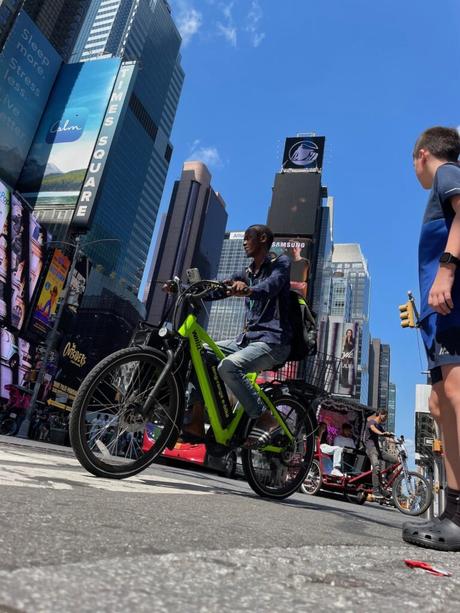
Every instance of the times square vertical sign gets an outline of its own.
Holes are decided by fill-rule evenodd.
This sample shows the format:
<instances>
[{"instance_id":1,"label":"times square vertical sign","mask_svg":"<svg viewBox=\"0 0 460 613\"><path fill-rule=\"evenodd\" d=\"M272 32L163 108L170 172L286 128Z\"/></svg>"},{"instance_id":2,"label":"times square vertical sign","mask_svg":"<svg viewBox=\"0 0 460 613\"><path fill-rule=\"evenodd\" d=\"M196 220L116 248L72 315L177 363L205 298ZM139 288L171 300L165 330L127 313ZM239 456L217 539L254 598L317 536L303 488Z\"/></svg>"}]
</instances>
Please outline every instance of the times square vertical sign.
<instances>
[{"instance_id":1,"label":"times square vertical sign","mask_svg":"<svg viewBox=\"0 0 460 613\"><path fill-rule=\"evenodd\" d=\"M86 232L89 228L98 190L101 184L108 154L116 133L119 123L125 112L134 81L137 66L137 62L123 62L120 67L96 143L79 197L76 209L71 224L72 229L78 232Z\"/></svg>"}]
</instances>

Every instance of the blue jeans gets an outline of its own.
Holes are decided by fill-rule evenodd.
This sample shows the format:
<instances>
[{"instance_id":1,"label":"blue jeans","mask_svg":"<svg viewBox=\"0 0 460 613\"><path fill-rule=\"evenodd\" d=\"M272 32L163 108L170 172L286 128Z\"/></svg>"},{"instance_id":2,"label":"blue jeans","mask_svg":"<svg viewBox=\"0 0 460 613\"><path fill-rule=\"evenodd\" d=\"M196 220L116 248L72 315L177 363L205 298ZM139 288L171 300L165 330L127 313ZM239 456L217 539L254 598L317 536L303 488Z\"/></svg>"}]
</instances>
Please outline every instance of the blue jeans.
<instances>
[{"instance_id":1,"label":"blue jeans","mask_svg":"<svg viewBox=\"0 0 460 613\"><path fill-rule=\"evenodd\" d=\"M285 362L290 352L290 346L285 346L270 344L260 341L252 342L242 349L234 340L227 340L216 343L226 356L218 365L219 375L241 404L249 417L256 418L264 411L265 407L249 380L244 376L248 373L269 370L275 366ZM200 399L196 393L196 383L192 379L189 402L192 403Z\"/></svg>"}]
</instances>

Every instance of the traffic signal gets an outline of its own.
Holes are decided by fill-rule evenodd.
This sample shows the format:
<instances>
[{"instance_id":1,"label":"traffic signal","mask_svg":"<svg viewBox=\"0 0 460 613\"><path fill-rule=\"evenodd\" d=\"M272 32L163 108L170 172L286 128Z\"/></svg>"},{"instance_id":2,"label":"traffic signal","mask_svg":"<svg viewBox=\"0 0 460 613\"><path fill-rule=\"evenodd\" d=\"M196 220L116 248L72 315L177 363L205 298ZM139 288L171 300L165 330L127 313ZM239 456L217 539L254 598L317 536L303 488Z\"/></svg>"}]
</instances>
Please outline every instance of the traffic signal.
<instances>
[{"instance_id":1,"label":"traffic signal","mask_svg":"<svg viewBox=\"0 0 460 613\"><path fill-rule=\"evenodd\" d=\"M401 323L401 327L405 328L409 327L414 329L416 326L414 307L410 300L403 305L399 305Z\"/></svg>"}]
</instances>

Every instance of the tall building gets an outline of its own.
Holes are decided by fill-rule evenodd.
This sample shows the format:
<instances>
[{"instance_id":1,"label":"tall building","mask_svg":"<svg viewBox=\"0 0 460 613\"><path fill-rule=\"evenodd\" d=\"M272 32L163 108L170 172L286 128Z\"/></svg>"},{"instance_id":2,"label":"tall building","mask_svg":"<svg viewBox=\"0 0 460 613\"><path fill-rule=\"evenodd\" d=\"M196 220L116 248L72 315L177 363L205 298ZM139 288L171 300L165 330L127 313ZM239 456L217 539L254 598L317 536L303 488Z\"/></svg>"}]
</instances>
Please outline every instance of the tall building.
<instances>
[{"instance_id":1,"label":"tall building","mask_svg":"<svg viewBox=\"0 0 460 613\"><path fill-rule=\"evenodd\" d=\"M207 329L211 337L217 341L235 338L243 330L245 319L245 305L243 299L235 297L229 298L211 303L209 322ZM217 278L221 280L229 279L234 274L245 269L249 263L243 247L244 231L236 231L234 232L226 232L224 240L218 269Z\"/></svg>"},{"instance_id":2,"label":"tall building","mask_svg":"<svg viewBox=\"0 0 460 613\"><path fill-rule=\"evenodd\" d=\"M368 402L371 407L389 409L390 384L390 358L391 354L389 345L381 343L380 339L374 338L370 344L369 367L369 398Z\"/></svg>"},{"instance_id":3,"label":"tall building","mask_svg":"<svg viewBox=\"0 0 460 613\"><path fill-rule=\"evenodd\" d=\"M162 235L158 237L156 259L153 263L152 281L147 302L147 319L150 323L157 324L163 320L169 308L170 298L162 290L160 284L154 281L172 279L175 275L186 281L186 270L197 267L202 279L216 279L227 217L224 200L211 186L211 174L202 162L186 162L183 167L181 178L175 183L169 208L163 227ZM204 311L200 321L205 326L207 318Z\"/></svg>"},{"instance_id":4,"label":"tall building","mask_svg":"<svg viewBox=\"0 0 460 613\"><path fill-rule=\"evenodd\" d=\"M136 288L142 276L172 154L172 146L169 140L184 78L179 51L181 38L172 18L169 6L165 0L103 0L92 3L75 49L81 49L81 55L77 52L72 55L72 60L96 60L116 56L126 61L136 61L140 67L135 78L126 112L117 129L117 134L106 159L103 177L96 195L91 226L86 240L117 239L112 243L100 243L88 250L92 259L104 266L105 270L125 280L127 285ZM67 232L72 212L62 207L43 204L37 212L41 221L48 225L62 225L61 237ZM95 51L83 56L84 49ZM105 42L99 46L99 34Z\"/></svg>"},{"instance_id":5,"label":"tall building","mask_svg":"<svg viewBox=\"0 0 460 613\"><path fill-rule=\"evenodd\" d=\"M343 278L351 286L351 309L349 314L350 319L343 324L353 324L355 349L356 354L355 358L357 367L355 385L353 396L365 405L368 399L369 375L369 319L370 297L370 276L368 271L367 262L363 255L359 244L335 244L331 262L333 278Z\"/></svg>"},{"instance_id":6,"label":"tall building","mask_svg":"<svg viewBox=\"0 0 460 613\"><path fill-rule=\"evenodd\" d=\"M396 432L396 385L390 381L389 385L388 406L388 430L392 432Z\"/></svg>"},{"instance_id":7,"label":"tall building","mask_svg":"<svg viewBox=\"0 0 460 613\"><path fill-rule=\"evenodd\" d=\"M91 5L91 0L24 0L23 7L49 41L50 41L66 62L68 61L75 44L86 15Z\"/></svg>"}]
</instances>

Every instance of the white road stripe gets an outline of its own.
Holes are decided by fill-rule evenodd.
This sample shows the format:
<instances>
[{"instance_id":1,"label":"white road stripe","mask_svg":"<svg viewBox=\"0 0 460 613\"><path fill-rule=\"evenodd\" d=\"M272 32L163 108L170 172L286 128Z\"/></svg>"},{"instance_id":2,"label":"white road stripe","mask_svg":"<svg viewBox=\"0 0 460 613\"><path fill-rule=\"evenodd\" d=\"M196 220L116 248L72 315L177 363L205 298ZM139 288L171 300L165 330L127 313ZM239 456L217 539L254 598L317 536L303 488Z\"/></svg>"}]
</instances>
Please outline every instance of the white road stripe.
<instances>
[{"instance_id":1,"label":"white road stripe","mask_svg":"<svg viewBox=\"0 0 460 613\"><path fill-rule=\"evenodd\" d=\"M124 480L114 480L97 478L86 472L74 458L39 454L27 451L12 451L0 449L0 486L5 485L10 486L68 490L80 487L85 487L114 492L157 494L191 494L195 495L212 494L214 490L205 485L183 481L175 478L155 475L143 474Z\"/></svg>"}]
</instances>

